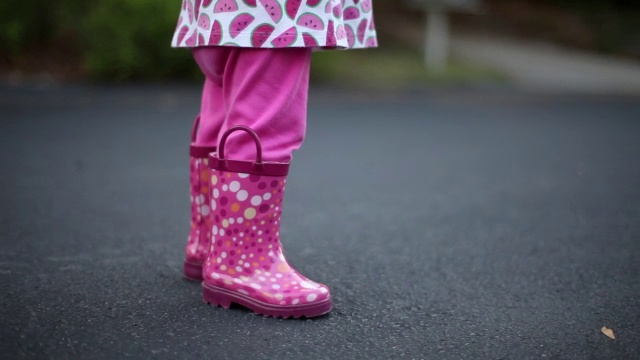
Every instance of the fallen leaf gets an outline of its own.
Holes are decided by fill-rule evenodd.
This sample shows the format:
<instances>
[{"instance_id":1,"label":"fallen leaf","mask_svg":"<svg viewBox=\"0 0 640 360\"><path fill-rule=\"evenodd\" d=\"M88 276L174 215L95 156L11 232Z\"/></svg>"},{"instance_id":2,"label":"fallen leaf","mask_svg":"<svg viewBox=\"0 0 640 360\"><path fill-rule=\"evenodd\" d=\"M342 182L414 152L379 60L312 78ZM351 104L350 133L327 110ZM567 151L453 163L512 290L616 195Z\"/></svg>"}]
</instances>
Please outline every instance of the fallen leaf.
<instances>
[{"instance_id":1,"label":"fallen leaf","mask_svg":"<svg viewBox=\"0 0 640 360\"><path fill-rule=\"evenodd\" d=\"M604 326L601 328L601 332L611 339L615 339L615 336L613 330Z\"/></svg>"}]
</instances>

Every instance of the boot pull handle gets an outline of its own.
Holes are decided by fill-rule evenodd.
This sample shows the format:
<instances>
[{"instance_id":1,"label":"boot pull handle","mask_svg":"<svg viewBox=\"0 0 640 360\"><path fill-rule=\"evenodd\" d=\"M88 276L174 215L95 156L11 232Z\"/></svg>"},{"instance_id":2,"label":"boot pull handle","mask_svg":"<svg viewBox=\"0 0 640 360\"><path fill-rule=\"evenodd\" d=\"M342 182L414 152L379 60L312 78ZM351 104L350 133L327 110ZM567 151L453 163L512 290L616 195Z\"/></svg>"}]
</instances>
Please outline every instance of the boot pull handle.
<instances>
[{"instance_id":1,"label":"boot pull handle","mask_svg":"<svg viewBox=\"0 0 640 360\"><path fill-rule=\"evenodd\" d=\"M200 115L198 115L195 120L192 126L191 135L191 141L193 144L196 140L197 130L198 132L200 121Z\"/></svg>"},{"instance_id":2,"label":"boot pull handle","mask_svg":"<svg viewBox=\"0 0 640 360\"><path fill-rule=\"evenodd\" d=\"M218 149L218 155L220 161L225 161L225 155L224 151L226 142L228 138L233 132L238 131L243 131L249 134L254 140L256 147L256 164L261 166L262 162L262 148L260 140L256 132L252 129L246 126L238 125L230 128L224 133L220 141Z\"/></svg>"}]
</instances>

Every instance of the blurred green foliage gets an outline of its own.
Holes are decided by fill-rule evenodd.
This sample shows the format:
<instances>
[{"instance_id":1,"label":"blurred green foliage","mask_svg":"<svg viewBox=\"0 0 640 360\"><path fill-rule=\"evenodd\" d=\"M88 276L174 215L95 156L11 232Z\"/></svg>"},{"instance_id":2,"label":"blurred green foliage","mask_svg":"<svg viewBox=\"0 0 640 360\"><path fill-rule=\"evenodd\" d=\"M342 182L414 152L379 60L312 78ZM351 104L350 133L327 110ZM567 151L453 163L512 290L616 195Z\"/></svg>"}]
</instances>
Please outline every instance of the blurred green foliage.
<instances>
[{"instance_id":1,"label":"blurred green foliage","mask_svg":"<svg viewBox=\"0 0 640 360\"><path fill-rule=\"evenodd\" d=\"M507 80L502 74L485 68L468 64L463 64L453 61L448 64L446 71L433 71L424 66L423 54L412 49L400 47L389 47L392 45L374 49L351 51L322 51L314 54L312 69L312 79L317 82L325 82L335 84L347 84L351 86L371 87L388 89L418 86L425 83L458 84L466 84L474 81L481 82L501 83Z\"/></svg>"},{"instance_id":2,"label":"blurred green foliage","mask_svg":"<svg viewBox=\"0 0 640 360\"><path fill-rule=\"evenodd\" d=\"M640 1L634 0L538 0L538 2L557 6L566 10L570 13L579 16L590 31L590 35L594 37L589 45L595 50L605 53L630 53L637 52L637 49L628 49L628 47L635 47L639 45L637 40L640 35Z\"/></svg>"},{"instance_id":3,"label":"blurred green foliage","mask_svg":"<svg viewBox=\"0 0 640 360\"><path fill-rule=\"evenodd\" d=\"M56 26L52 10L52 6L49 2L43 3L37 0L14 0L0 2L0 46L4 60L15 60L24 50L26 44L30 44L45 43L50 41L52 37L52 33Z\"/></svg>"},{"instance_id":4,"label":"blurred green foliage","mask_svg":"<svg viewBox=\"0 0 640 360\"><path fill-rule=\"evenodd\" d=\"M144 0L101 0L89 2L84 0L61 0L54 2L35 0L6 0L0 3L0 61L11 64L18 63L29 55L46 53L67 52L57 57L72 62L78 62L84 74L92 78L116 80L174 78L191 77L198 73L195 68L189 51L172 49L170 44L181 4L179 0L166 1Z\"/></svg>"},{"instance_id":5,"label":"blurred green foliage","mask_svg":"<svg viewBox=\"0 0 640 360\"><path fill-rule=\"evenodd\" d=\"M67 68L93 79L117 80L191 78L200 76L188 50L171 49L170 44L182 0L63 0L53 1L31 0L1 0L0 5L0 66L36 71L47 61L63 62ZM637 29L637 25L628 23L632 17L603 22L602 13L637 13L640 2L617 0L583 0L577 1L539 0L572 9L592 17L596 27L601 27L597 34L602 38L600 49L615 51L620 45L615 43L627 38L621 35L632 33L631 28ZM398 43L393 39L384 38L386 29L393 27L399 13L405 17L408 13L401 0L375 0L377 22L382 44ZM325 73L340 77L345 76L341 62L360 62L363 56L357 52L337 55L335 60L327 56L318 55L314 61L314 71L316 75ZM405 67L418 69L417 55L386 56L382 52L368 58L378 58L391 69L387 77L410 76L403 73L397 74L391 70ZM394 20L390 20L389 14L396 14ZM422 73L428 79L430 74ZM487 2L501 0L483 0Z\"/></svg>"},{"instance_id":6,"label":"blurred green foliage","mask_svg":"<svg viewBox=\"0 0 640 360\"><path fill-rule=\"evenodd\" d=\"M596 50L607 53L611 53L626 52L628 46L638 46L638 37L640 37L640 1L618 0L611 0L607 1L597 0L574 0L570 1L555 1L561 6L571 10L580 15L588 26L592 31L594 39L592 45ZM546 0L550 2L554 1Z\"/></svg>"},{"instance_id":7,"label":"blurred green foliage","mask_svg":"<svg viewBox=\"0 0 640 360\"><path fill-rule=\"evenodd\" d=\"M171 49L170 44L181 2L177 1L135 0L100 0L93 6L84 19L82 26L86 50L85 55L85 63L88 73L101 78L124 79L147 78L152 79L185 76L194 70L189 51Z\"/></svg>"}]
</instances>

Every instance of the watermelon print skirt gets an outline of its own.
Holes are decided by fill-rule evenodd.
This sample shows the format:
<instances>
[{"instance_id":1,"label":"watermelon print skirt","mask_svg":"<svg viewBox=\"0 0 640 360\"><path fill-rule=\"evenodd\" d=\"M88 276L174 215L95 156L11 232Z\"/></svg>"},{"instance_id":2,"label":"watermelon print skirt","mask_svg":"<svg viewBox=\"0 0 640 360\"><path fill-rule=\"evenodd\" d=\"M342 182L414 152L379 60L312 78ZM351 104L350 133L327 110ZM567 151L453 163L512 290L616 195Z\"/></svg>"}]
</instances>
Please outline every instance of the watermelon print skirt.
<instances>
[{"instance_id":1,"label":"watermelon print skirt","mask_svg":"<svg viewBox=\"0 0 640 360\"><path fill-rule=\"evenodd\" d=\"M376 31L373 17L372 0L183 0L181 11L172 42L173 47L227 46L257 48L304 47L346 49L377 47Z\"/></svg>"}]
</instances>

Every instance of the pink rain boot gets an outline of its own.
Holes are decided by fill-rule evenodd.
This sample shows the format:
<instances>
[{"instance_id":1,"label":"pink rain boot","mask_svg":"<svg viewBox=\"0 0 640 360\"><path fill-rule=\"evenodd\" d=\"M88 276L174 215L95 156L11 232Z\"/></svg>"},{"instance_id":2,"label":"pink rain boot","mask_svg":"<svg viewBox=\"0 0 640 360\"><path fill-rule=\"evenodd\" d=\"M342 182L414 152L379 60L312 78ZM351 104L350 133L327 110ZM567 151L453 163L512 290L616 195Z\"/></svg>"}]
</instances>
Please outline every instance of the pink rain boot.
<instances>
[{"instance_id":1,"label":"pink rain boot","mask_svg":"<svg viewBox=\"0 0 640 360\"><path fill-rule=\"evenodd\" d=\"M203 264L208 254L212 223L211 219L210 196L209 182L210 176L209 162L208 157L209 153L217 151L215 147L195 145L197 131L199 127L200 117L198 116L193 125L191 137L190 154L191 213L191 225L186 250L186 257L184 263L184 275L186 279L197 281L202 281L202 270Z\"/></svg>"},{"instance_id":2,"label":"pink rain boot","mask_svg":"<svg viewBox=\"0 0 640 360\"><path fill-rule=\"evenodd\" d=\"M329 313L333 307L328 286L313 282L301 275L288 264L283 254L279 237L280 219L282 212L282 203L289 163L263 162L261 145L257 134L250 128L243 126L235 126L226 131L220 141L219 154L211 154L209 158L211 170L211 206L214 211L211 246L203 271L203 297L205 302L226 308L235 303L246 307L259 314L276 317L315 317ZM228 160L224 158L224 145L229 135L238 129L249 133L256 142L257 158L256 162Z\"/></svg>"}]
</instances>

